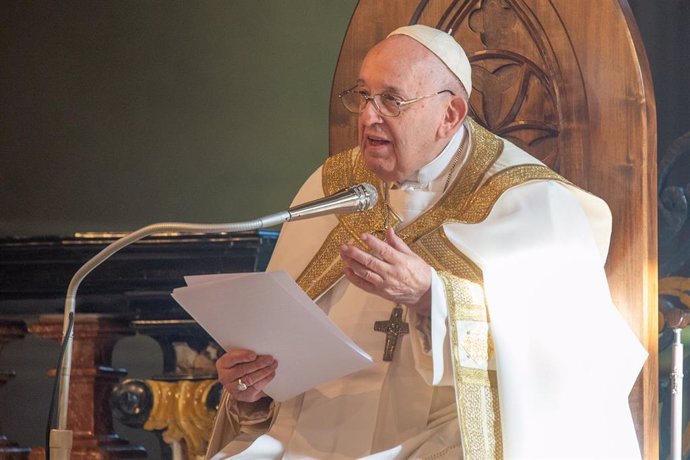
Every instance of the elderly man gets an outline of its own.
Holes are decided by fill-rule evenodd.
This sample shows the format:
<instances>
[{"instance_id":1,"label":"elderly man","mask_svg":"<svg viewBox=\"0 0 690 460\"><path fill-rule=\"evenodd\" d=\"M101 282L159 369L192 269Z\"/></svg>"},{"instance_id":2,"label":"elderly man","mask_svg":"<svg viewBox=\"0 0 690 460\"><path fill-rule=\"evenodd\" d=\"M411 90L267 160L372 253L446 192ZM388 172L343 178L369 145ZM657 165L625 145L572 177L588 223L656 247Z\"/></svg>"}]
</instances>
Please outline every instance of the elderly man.
<instances>
[{"instance_id":1,"label":"elderly man","mask_svg":"<svg viewBox=\"0 0 690 460\"><path fill-rule=\"evenodd\" d=\"M610 236L610 214L604 202L580 190L507 141L494 136L467 118L472 73L465 53L450 35L423 25L400 27L366 54L355 86L339 95L346 108L359 116L359 147L330 157L300 190L294 202L313 200L360 181L375 184L384 198L370 211L354 215L332 216L286 224L268 269L286 269L339 327L377 360L374 366L309 390L295 399L277 405L262 392L281 367L271 356L257 356L252 350L230 350L216 362L224 394L208 452L208 458L477 458L632 458L640 456L626 398L644 360L644 351L610 302L603 266Z\"/></svg>"}]
</instances>

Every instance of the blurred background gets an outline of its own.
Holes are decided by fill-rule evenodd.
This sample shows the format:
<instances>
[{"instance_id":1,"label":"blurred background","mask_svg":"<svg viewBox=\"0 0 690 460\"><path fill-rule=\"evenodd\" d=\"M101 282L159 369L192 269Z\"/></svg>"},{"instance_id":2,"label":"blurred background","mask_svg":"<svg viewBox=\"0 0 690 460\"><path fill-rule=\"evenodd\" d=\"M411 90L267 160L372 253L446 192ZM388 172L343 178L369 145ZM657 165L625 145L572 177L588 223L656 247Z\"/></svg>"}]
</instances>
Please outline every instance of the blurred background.
<instances>
[{"instance_id":1,"label":"blurred background","mask_svg":"<svg viewBox=\"0 0 690 460\"><path fill-rule=\"evenodd\" d=\"M69 236L76 232L127 231L159 221L226 222L245 220L287 208L298 187L328 154L328 99L340 45L357 0L226 0L177 1L3 0L0 4L0 237ZM687 251L678 258L690 240L686 225L690 170L690 114L690 4L688 0L628 0L643 37L654 80L657 104L658 150L660 165L660 189L672 184L679 201L668 201L660 219L660 276L690 276ZM32 335L3 347L0 368L16 370L17 376L0 390L0 432L24 447L43 444L44 411L51 383L44 370L54 366L57 345ZM115 350L112 365L126 367L130 374L144 378L160 372L162 364L157 343L143 335L120 340ZM159 457L155 438L118 425L118 433L135 444L146 445L151 459ZM660 379L667 382L668 362L663 359L669 336L662 331ZM28 386L35 389L35 401L18 400L17 395ZM668 434L662 420L662 459ZM683 308L677 295L665 299Z\"/></svg>"}]
</instances>

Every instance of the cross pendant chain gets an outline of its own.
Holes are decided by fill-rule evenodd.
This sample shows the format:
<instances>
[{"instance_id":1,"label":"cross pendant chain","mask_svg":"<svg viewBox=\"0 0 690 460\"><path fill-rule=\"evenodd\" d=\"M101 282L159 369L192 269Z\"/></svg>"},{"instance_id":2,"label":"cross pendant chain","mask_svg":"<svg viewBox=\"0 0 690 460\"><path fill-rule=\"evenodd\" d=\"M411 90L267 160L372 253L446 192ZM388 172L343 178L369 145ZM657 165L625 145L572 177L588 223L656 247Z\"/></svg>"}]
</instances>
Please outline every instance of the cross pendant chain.
<instances>
[{"instance_id":1,"label":"cross pendant chain","mask_svg":"<svg viewBox=\"0 0 690 460\"><path fill-rule=\"evenodd\" d=\"M373 330L386 333L386 338L383 359L385 361L392 361L399 337L409 333L409 324L403 321L402 318L403 311L401 305L396 305L393 309L390 317L388 321L375 321Z\"/></svg>"}]
</instances>

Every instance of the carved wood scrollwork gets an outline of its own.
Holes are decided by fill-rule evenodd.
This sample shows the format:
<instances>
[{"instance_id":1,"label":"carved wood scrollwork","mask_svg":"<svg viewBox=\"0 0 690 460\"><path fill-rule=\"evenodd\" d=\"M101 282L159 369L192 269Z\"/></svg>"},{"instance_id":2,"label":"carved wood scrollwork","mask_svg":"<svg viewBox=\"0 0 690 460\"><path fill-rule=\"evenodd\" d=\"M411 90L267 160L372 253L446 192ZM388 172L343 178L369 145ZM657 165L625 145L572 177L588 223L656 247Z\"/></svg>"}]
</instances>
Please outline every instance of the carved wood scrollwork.
<instances>
[{"instance_id":1,"label":"carved wood scrollwork","mask_svg":"<svg viewBox=\"0 0 690 460\"><path fill-rule=\"evenodd\" d=\"M437 28L450 31L465 48L473 68L473 90L470 101L471 111L475 119L491 131L510 140L539 158L552 168L558 170L560 149L558 139L561 132L564 117L558 101L563 79L555 55L542 26L528 6L521 0L468 0L453 2L439 14L435 2L421 1L409 23L436 23Z\"/></svg>"}]
</instances>

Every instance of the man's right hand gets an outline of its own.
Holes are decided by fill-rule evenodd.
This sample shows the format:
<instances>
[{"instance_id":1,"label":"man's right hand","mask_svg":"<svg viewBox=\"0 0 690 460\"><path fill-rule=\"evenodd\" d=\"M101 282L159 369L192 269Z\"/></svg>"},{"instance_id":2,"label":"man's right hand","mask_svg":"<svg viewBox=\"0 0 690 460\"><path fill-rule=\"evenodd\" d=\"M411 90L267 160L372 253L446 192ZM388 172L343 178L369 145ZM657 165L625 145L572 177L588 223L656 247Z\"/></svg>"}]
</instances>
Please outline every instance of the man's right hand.
<instances>
[{"instance_id":1,"label":"man's right hand","mask_svg":"<svg viewBox=\"0 0 690 460\"><path fill-rule=\"evenodd\" d=\"M227 352L216 361L216 366L218 373L218 379L226 391L231 395L234 400L244 402L254 402L267 396L263 391L266 385L275 377L275 373L278 363L269 355L258 355L250 350L234 349ZM240 379L247 388L241 391L238 387Z\"/></svg>"}]
</instances>

